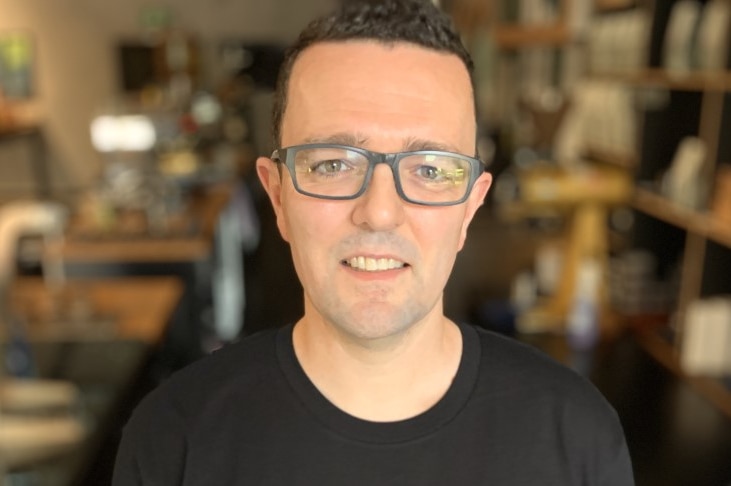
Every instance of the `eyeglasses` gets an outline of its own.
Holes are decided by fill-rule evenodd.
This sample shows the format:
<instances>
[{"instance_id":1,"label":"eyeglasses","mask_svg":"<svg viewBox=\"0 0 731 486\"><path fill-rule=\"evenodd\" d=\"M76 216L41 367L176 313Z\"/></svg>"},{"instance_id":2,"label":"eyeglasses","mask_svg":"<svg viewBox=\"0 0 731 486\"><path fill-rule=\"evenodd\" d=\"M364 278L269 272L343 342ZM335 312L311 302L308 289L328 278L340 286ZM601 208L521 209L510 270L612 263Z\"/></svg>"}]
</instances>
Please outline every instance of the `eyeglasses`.
<instances>
[{"instance_id":1,"label":"eyeglasses","mask_svg":"<svg viewBox=\"0 0 731 486\"><path fill-rule=\"evenodd\" d=\"M411 203L430 206L445 206L459 204L466 200L475 181L485 169L485 164L478 159L455 153L428 150L385 154L343 145L319 143L293 146L275 150L270 158L276 162L283 163L288 169L297 191L302 194L322 199L341 200L355 199L364 193L371 179L376 164L384 163L390 166L394 177L397 192L402 199Z\"/></svg>"}]
</instances>

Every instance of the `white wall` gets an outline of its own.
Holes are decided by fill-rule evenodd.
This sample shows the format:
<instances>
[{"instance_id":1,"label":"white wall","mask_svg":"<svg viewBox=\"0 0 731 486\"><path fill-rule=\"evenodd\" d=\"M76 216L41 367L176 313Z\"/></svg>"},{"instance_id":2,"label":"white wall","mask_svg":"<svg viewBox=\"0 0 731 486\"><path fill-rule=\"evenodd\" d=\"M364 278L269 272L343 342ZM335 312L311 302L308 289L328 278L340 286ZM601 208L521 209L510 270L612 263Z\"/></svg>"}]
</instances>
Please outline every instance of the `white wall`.
<instances>
[{"instance_id":1,"label":"white wall","mask_svg":"<svg viewBox=\"0 0 731 486\"><path fill-rule=\"evenodd\" d=\"M18 107L21 115L38 120L44 126L52 159L50 164L53 186L62 190L82 188L91 184L98 175L99 159L91 145L88 132L89 123L95 113L115 98L118 89L114 46L118 40L140 37L139 15L141 7L153 3L148 0L0 0L0 30L27 29L34 33L36 52L36 95L33 101ZM333 5L335 0L167 0L154 3L169 6L174 15L175 25L197 35L205 44L228 38L290 42L309 19ZM0 146L0 165L7 167L18 150Z\"/></svg>"}]
</instances>

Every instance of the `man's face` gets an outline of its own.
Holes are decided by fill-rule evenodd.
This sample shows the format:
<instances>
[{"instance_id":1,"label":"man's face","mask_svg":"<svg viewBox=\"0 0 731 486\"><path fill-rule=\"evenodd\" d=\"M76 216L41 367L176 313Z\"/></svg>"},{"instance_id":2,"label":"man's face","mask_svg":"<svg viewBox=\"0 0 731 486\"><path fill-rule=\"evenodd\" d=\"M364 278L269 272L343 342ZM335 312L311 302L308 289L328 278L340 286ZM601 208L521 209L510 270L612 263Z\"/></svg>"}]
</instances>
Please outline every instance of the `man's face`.
<instances>
[{"instance_id":1,"label":"man's face","mask_svg":"<svg viewBox=\"0 0 731 486\"><path fill-rule=\"evenodd\" d=\"M272 200L282 236L290 243L295 267L305 291L305 321L315 320L361 340L394 336L417 323L442 318L442 294L455 259L464 242L467 226L490 186L490 175L482 174L467 202L456 206L430 207L407 203L398 196L390 167L378 165L366 193L357 199L336 201L313 198L297 193L285 167L280 174L272 161L262 158L258 162L259 175ZM294 65L289 83L288 104L282 122L282 147L315 142L343 143L385 153L424 149L444 150L473 155L476 131L469 74L459 58L401 42L392 46L368 41L319 43L305 50Z\"/></svg>"}]
</instances>

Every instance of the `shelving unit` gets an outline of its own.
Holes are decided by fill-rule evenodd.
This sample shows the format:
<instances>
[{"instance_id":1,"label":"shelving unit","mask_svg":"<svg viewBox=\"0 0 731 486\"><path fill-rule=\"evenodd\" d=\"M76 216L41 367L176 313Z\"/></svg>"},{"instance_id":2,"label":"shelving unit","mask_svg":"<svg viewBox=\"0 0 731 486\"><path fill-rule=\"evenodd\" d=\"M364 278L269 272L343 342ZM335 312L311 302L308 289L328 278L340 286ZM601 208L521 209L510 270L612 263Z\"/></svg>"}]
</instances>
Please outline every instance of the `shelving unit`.
<instances>
[{"instance_id":1,"label":"shelving unit","mask_svg":"<svg viewBox=\"0 0 731 486\"><path fill-rule=\"evenodd\" d=\"M588 159L626 169L635 175L637 183L630 205L632 209L657 223L657 227L672 234L673 243L668 246L663 234L652 234L653 229L643 228L645 241L634 241L635 245L646 242L651 252L653 243L659 258L670 259L669 253L681 250L671 258L679 258L681 277L673 310L675 326L672 330L672 341L656 333L640 333L638 338L649 354L692 386L725 413L731 417L731 390L724 381L713 377L691 376L681 366L680 356L684 334L684 316L689 305L697 299L718 293L719 268L731 268L731 224L720 221L707 206L693 209L680 206L653 189L658 186L657 178L670 167L677 146L684 136L696 136L704 142L706 149L706 162L701 177L712 192L715 172L719 164L731 164L731 146L722 135L731 131L731 66L719 71L668 72L661 67L664 31L673 4L672 0L595 0L594 16L612 15L634 9L649 13L652 20L652 35L648 36L647 57L644 67L629 71L619 66L614 71L610 67L602 72L586 72L583 78L619 84L635 90L642 97L667 98L668 106L661 112L641 112L638 126L639 144L632 152L604 147L586 147L583 154ZM563 0L558 5L558 15L554 21L541 25L521 25L501 23L494 17L488 28L500 56L512 64L511 70L506 71L514 83L521 83L517 60L521 53L534 49L553 50L559 56L583 44L573 37L570 20L573 1ZM705 285L708 274L714 274L715 285ZM675 262L664 261L666 267L672 267ZM726 291L731 292L731 278Z\"/></svg>"},{"instance_id":2,"label":"shelving unit","mask_svg":"<svg viewBox=\"0 0 731 486\"><path fill-rule=\"evenodd\" d=\"M503 0L492 2L469 0L449 0L450 10L459 29L464 34L468 47L483 53L474 56L478 71L484 74L477 89L478 103L482 103L480 114L485 116L485 125L504 134L506 141L522 130L522 121L512 117L526 100L524 96L528 91L535 96L537 90L527 87L526 83L555 88L565 76L560 70L560 53L576 44L576 35L571 20L571 13L577 0L527 0L523 1ZM495 93L500 93L499 99L491 99ZM550 132L551 123L546 125ZM528 76L524 71L532 71Z\"/></svg>"},{"instance_id":3,"label":"shelving unit","mask_svg":"<svg viewBox=\"0 0 731 486\"><path fill-rule=\"evenodd\" d=\"M695 298L700 294L702 275L702 266L697 266L696 262L704 260L706 249L706 240L711 240L731 250L731 227L720 222L710 214L679 206L661 195L647 189L637 188L632 203L635 209L654 218L676 227L681 228L687 232L685 259L683 267L684 282L679 298L679 314ZM715 377L701 376L688 374L680 365L680 346L684 329L677 329L676 337L674 341L661 338L657 333L643 332L638 337L640 343L647 352L668 369L687 382L700 394L705 397L731 418L731 389L727 384Z\"/></svg>"},{"instance_id":4,"label":"shelving unit","mask_svg":"<svg viewBox=\"0 0 731 486\"><path fill-rule=\"evenodd\" d=\"M706 264L706 247L709 240L727 248L731 248L731 227L718 220L707 210L694 210L680 206L654 191L638 186L632 204L634 209L686 232L686 240L682 266L682 281L676 313L679 323L683 321L687 306L695 299L700 298L704 271ZM718 163L720 138L724 119L724 106L726 95L731 92L731 71L685 73L681 75L669 73L661 69L650 68L633 74L618 74L604 73L599 76L603 79L608 79L637 88L648 88L697 94L701 97L696 135L704 141L708 149L706 166L703 176L709 187L712 188L713 175ZM676 351L681 347L684 332L682 328L677 330L677 340L674 344ZM637 160L637 165L641 168L643 160ZM666 140L669 145L679 140Z\"/></svg>"},{"instance_id":5,"label":"shelving unit","mask_svg":"<svg viewBox=\"0 0 731 486\"><path fill-rule=\"evenodd\" d=\"M668 105L661 114L644 113L640 140L636 160L627 160L602 153L593 154L597 160L634 165L638 181L631 205L634 210L666 225L668 236L682 232L684 242L679 256L681 276L676 305L673 311L675 317L670 339L658 333L644 330L638 333L638 339L647 352L668 369L684 380L731 418L731 389L726 381L717 377L693 375L682 367L680 358L687 330L685 319L688 307L695 300L717 294L718 288L708 292L705 284L709 274L718 274L718 268L731 268L731 224L724 223L715 216L707 204L696 209L680 206L656 190L658 176L670 167L673 152L684 136L696 136L703 141L707 149L706 160L699 182L705 184L711 193L714 188L714 175L719 165L731 163L731 154L722 137L731 127L731 69L719 71L693 71L681 73L668 72L660 67L660 55L663 29L655 25L654 45L648 46L650 53L649 66L631 73L610 71L590 74L593 78L622 84L640 91L656 90L667 95ZM652 9L654 23L667 22L671 2L657 0L638 7ZM667 252L663 232L651 235L652 230L643 229L640 245ZM722 249L711 253L711 242ZM726 286L725 292L731 292L731 278Z\"/></svg>"}]
</instances>

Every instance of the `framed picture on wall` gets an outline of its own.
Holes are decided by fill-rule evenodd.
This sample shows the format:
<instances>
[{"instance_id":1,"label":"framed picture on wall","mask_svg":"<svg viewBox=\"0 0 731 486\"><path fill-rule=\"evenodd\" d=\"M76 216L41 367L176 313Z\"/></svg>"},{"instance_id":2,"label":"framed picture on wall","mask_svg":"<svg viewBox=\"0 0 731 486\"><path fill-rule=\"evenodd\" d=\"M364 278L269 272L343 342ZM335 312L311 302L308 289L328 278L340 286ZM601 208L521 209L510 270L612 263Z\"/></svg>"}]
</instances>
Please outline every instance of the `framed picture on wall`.
<instances>
[{"instance_id":1,"label":"framed picture on wall","mask_svg":"<svg viewBox=\"0 0 731 486\"><path fill-rule=\"evenodd\" d=\"M32 36L30 32L19 30L0 31L0 95L6 99L17 100L27 99L33 96L34 92L33 85L33 71L34 49Z\"/></svg>"}]
</instances>

